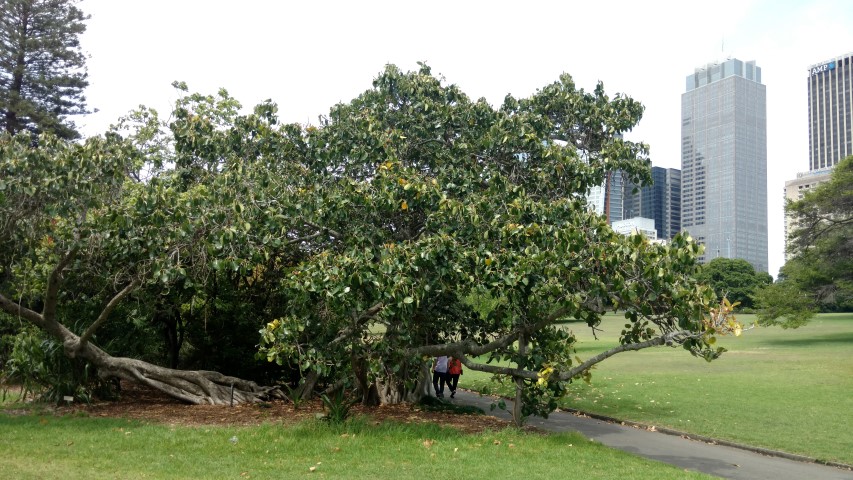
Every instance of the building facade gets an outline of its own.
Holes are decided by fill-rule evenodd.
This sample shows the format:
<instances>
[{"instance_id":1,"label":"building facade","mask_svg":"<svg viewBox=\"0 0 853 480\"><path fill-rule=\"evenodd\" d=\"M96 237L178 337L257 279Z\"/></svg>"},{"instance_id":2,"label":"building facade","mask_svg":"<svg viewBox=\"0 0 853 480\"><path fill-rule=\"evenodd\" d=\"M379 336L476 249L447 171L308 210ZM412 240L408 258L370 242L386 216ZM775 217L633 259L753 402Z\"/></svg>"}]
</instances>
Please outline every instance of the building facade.
<instances>
[{"instance_id":1,"label":"building facade","mask_svg":"<svg viewBox=\"0 0 853 480\"><path fill-rule=\"evenodd\" d=\"M598 214L606 217L609 224L623 219L623 197L624 189L622 172L617 170L608 173L604 184L600 186L595 186L590 189L586 197L591 208Z\"/></svg>"},{"instance_id":2,"label":"building facade","mask_svg":"<svg viewBox=\"0 0 853 480\"><path fill-rule=\"evenodd\" d=\"M853 154L853 52L809 66L807 72L807 87L809 138L809 171L797 173L797 178L785 182L785 200L796 201L802 199L804 193L829 180L832 168L845 158ZM786 211L785 216L785 261L789 259L788 238L797 225Z\"/></svg>"},{"instance_id":3,"label":"building facade","mask_svg":"<svg viewBox=\"0 0 853 480\"><path fill-rule=\"evenodd\" d=\"M757 271L768 271L767 179L766 88L761 82L761 70L754 61L745 62L737 59L731 59L698 68L686 78L686 91L682 96L681 135L682 140L681 173L681 228L706 247L700 261L704 263L718 257L741 258L750 262Z\"/></svg>"},{"instance_id":4,"label":"building facade","mask_svg":"<svg viewBox=\"0 0 853 480\"><path fill-rule=\"evenodd\" d=\"M785 182L785 200L796 201L801 200L806 192L831 179L832 168L824 169L798 173L796 180L790 180ZM791 252L788 249L788 240L791 234L797 226L792 216L786 213L784 222L785 234L785 261L789 260Z\"/></svg>"},{"instance_id":5,"label":"building facade","mask_svg":"<svg viewBox=\"0 0 853 480\"><path fill-rule=\"evenodd\" d=\"M810 66L808 72L808 110L809 132L809 171L831 168L848 156L853 155L853 97L853 52Z\"/></svg>"},{"instance_id":6,"label":"building facade","mask_svg":"<svg viewBox=\"0 0 853 480\"><path fill-rule=\"evenodd\" d=\"M654 220L654 228L661 239L671 240L681 229L681 171L673 168L652 167L652 184L644 187L639 187L627 181L624 190L623 218L639 217L650 218ZM638 191L634 192L635 187Z\"/></svg>"},{"instance_id":7,"label":"building facade","mask_svg":"<svg viewBox=\"0 0 853 480\"><path fill-rule=\"evenodd\" d=\"M658 240L658 234L655 228L655 219L639 217L633 217L613 222L612 227L615 232L624 235L630 235L636 233L640 233L644 235L650 240L654 241Z\"/></svg>"}]
</instances>

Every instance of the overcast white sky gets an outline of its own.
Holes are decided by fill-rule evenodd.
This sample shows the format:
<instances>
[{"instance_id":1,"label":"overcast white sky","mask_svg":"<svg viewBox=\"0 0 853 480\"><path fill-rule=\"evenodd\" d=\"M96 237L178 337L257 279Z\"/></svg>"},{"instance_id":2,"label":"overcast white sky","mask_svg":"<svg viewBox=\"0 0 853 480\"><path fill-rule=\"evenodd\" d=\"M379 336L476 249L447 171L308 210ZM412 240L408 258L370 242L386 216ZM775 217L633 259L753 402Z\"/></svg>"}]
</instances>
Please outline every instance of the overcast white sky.
<instances>
[{"instance_id":1,"label":"overcast white sky","mask_svg":"<svg viewBox=\"0 0 853 480\"><path fill-rule=\"evenodd\" d=\"M473 98L484 97L497 106L507 93L523 98L568 71L581 88L591 90L600 79L610 95L621 92L642 102L647 107L642 121L629 138L650 144L653 166L680 168L680 103L686 78L696 67L729 57L758 61L767 90L768 136L769 272L775 276L783 263L783 182L808 169L807 67L853 50L853 3L848 0L768 1L741 0L648 2L599 0L595 1L384 1L168 0L127 1L83 0L78 6L91 17L81 43L89 56L88 105L100 111L77 120L85 136L102 133L121 116L142 103L167 114L177 96L170 85L173 80L187 81L191 91L214 93L223 86L247 108L268 98L277 102L283 122L313 123L335 103L350 100L369 87L373 78L390 62L410 71L422 60Z\"/></svg>"}]
</instances>

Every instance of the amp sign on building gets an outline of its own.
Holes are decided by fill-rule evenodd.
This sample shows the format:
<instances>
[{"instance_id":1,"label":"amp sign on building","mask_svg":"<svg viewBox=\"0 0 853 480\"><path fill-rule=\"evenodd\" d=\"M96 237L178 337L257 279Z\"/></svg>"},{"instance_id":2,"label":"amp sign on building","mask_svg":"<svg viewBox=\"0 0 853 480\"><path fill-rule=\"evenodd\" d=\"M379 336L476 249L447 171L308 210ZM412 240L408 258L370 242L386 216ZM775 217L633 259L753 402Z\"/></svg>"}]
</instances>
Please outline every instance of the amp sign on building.
<instances>
[{"instance_id":1,"label":"amp sign on building","mask_svg":"<svg viewBox=\"0 0 853 480\"><path fill-rule=\"evenodd\" d=\"M813 67L811 70L811 74L812 76L832 70L836 68L836 61L832 61Z\"/></svg>"},{"instance_id":2,"label":"amp sign on building","mask_svg":"<svg viewBox=\"0 0 853 480\"><path fill-rule=\"evenodd\" d=\"M809 66L808 71L809 147L809 171L834 167L841 159L853 154L853 101L850 94L853 89L853 52Z\"/></svg>"}]
</instances>

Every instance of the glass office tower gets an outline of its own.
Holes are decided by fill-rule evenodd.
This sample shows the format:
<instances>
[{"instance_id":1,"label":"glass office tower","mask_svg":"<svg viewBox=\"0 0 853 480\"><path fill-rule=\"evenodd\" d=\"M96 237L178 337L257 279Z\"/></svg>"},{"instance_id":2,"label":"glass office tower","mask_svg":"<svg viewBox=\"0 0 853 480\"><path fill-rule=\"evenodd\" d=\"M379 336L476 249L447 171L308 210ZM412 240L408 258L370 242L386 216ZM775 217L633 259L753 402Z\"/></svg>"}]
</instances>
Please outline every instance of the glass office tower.
<instances>
[{"instance_id":1,"label":"glass office tower","mask_svg":"<svg viewBox=\"0 0 853 480\"><path fill-rule=\"evenodd\" d=\"M706 247L700 259L704 264L716 257L741 258L750 262L756 270L766 272L768 268L766 97L766 88L761 82L761 70L754 61L744 62L735 58L698 68L686 80L686 91L682 96L681 228Z\"/></svg>"},{"instance_id":2,"label":"glass office tower","mask_svg":"<svg viewBox=\"0 0 853 480\"><path fill-rule=\"evenodd\" d=\"M616 170L608 173L603 185L592 187L587 194L586 197L591 209L598 214L606 217L608 224L612 224L615 221L619 221L623 219L623 194L624 190L623 183L623 176L621 171Z\"/></svg>"},{"instance_id":3,"label":"glass office tower","mask_svg":"<svg viewBox=\"0 0 853 480\"><path fill-rule=\"evenodd\" d=\"M623 216L625 219L640 217L653 219L658 238L670 241L681 229L681 174L680 170L672 168L652 167L652 184L641 188L626 181L625 186ZM633 191L635 187L639 189L635 194Z\"/></svg>"},{"instance_id":4,"label":"glass office tower","mask_svg":"<svg viewBox=\"0 0 853 480\"><path fill-rule=\"evenodd\" d=\"M809 171L797 173L797 178L785 182L785 198L792 201L800 200L806 192L829 180L833 167L843 159L853 154L853 64L853 53L849 53L810 66L807 71L809 143ZM787 211L785 215L786 262L792 252L788 251L788 239L797 225Z\"/></svg>"},{"instance_id":5,"label":"glass office tower","mask_svg":"<svg viewBox=\"0 0 853 480\"><path fill-rule=\"evenodd\" d=\"M815 171L833 167L842 159L853 154L853 97L853 52L810 66L808 72L809 157L809 171Z\"/></svg>"}]
</instances>

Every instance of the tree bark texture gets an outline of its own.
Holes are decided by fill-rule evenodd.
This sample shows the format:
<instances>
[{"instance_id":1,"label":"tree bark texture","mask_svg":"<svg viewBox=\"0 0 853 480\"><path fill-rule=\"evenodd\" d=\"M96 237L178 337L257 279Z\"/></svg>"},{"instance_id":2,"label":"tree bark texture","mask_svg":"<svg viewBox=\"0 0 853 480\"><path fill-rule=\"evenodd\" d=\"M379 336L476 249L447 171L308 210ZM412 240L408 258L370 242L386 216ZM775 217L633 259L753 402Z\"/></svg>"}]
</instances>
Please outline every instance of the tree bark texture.
<instances>
[{"instance_id":1,"label":"tree bark texture","mask_svg":"<svg viewBox=\"0 0 853 480\"><path fill-rule=\"evenodd\" d=\"M523 412L523 399L524 379L521 377L515 376L516 392L512 415L515 425L521 427L524 421ZM518 341L519 356L524 357L527 352L527 338L525 335L521 335ZM520 364L518 369L521 369Z\"/></svg>"},{"instance_id":2,"label":"tree bark texture","mask_svg":"<svg viewBox=\"0 0 853 480\"><path fill-rule=\"evenodd\" d=\"M224 405L259 402L276 398L285 399L284 393L277 387L261 386L253 382L212 371L191 371L166 368L136 359L112 356L88 341L81 341L81 338L53 319L51 315L40 314L19 305L0 295L0 308L10 314L27 320L43 329L63 343L66 355L72 358L83 358L96 367L100 378L118 378L148 386L179 400L192 404L201 404ZM54 310L46 307L45 312Z\"/></svg>"}]
</instances>

